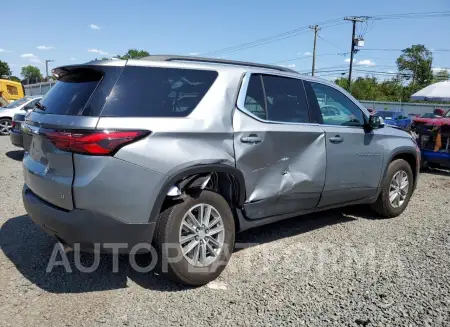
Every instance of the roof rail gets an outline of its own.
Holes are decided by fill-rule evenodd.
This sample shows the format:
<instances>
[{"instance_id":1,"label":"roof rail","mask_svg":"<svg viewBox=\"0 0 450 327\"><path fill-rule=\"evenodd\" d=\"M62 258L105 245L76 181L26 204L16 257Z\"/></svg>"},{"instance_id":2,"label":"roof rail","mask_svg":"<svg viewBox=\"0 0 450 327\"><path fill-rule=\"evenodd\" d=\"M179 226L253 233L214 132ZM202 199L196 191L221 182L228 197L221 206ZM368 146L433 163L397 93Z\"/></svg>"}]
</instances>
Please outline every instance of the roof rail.
<instances>
[{"instance_id":1,"label":"roof rail","mask_svg":"<svg viewBox=\"0 0 450 327\"><path fill-rule=\"evenodd\" d=\"M174 55L153 55L141 58L141 60L162 61L188 61L197 62L212 63L233 65L240 66L246 66L262 68L275 70L285 72L294 73L298 73L298 72L288 68L272 65L262 64L247 62L220 59L199 57L186 56Z\"/></svg>"}]
</instances>

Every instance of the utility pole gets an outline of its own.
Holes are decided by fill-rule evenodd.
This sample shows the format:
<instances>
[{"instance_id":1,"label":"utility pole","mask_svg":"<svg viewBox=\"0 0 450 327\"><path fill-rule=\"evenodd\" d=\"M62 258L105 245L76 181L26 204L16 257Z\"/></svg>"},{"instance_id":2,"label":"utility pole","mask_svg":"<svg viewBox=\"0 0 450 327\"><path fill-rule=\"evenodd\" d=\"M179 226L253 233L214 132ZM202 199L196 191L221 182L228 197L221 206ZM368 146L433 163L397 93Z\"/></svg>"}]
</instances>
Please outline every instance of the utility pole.
<instances>
[{"instance_id":1,"label":"utility pole","mask_svg":"<svg viewBox=\"0 0 450 327\"><path fill-rule=\"evenodd\" d=\"M366 21L369 17L357 16L354 16L350 17L345 17L344 20L351 21L353 26L352 27L352 39L351 43L350 62L349 69L348 82L349 91L351 87L352 70L353 66L353 61L355 50L355 46L357 41L355 37L356 31L356 23L358 22L362 22Z\"/></svg>"},{"instance_id":2,"label":"utility pole","mask_svg":"<svg viewBox=\"0 0 450 327\"><path fill-rule=\"evenodd\" d=\"M316 75L315 74L315 66L316 50L316 46L317 36L318 32L320 29L318 25L310 25L309 28L313 30L314 30L314 42L313 51L312 68L312 76Z\"/></svg>"},{"instance_id":3,"label":"utility pole","mask_svg":"<svg viewBox=\"0 0 450 327\"><path fill-rule=\"evenodd\" d=\"M46 72L46 78L48 82L49 77L48 70L48 63L50 62L54 62L54 60L45 60Z\"/></svg>"}]
</instances>

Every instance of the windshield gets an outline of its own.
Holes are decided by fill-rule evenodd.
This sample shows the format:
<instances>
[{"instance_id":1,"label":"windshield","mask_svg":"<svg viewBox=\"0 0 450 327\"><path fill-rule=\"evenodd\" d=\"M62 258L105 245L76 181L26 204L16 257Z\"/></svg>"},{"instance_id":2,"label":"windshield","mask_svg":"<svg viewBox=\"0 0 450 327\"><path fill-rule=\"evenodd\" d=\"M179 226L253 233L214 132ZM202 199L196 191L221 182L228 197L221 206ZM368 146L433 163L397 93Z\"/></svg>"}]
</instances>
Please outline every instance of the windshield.
<instances>
[{"instance_id":1,"label":"windshield","mask_svg":"<svg viewBox=\"0 0 450 327\"><path fill-rule=\"evenodd\" d=\"M382 117L383 119L388 118L392 118L395 114L394 112L386 111L382 112L376 112L375 115L376 116Z\"/></svg>"},{"instance_id":2,"label":"windshield","mask_svg":"<svg viewBox=\"0 0 450 327\"><path fill-rule=\"evenodd\" d=\"M449 118L450 118L450 109L445 115L444 117Z\"/></svg>"},{"instance_id":3,"label":"windshield","mask_svg":"<svg viewBox=\"0 0 450 327\"><path fill-rule=\"evenodd\" d=\"M3 108L7 108L9 109L18 107L26 103L32 99L29 97L25 97L20 99L19 99L13 102L12 102Z\"/></svg>"}]
</instances>

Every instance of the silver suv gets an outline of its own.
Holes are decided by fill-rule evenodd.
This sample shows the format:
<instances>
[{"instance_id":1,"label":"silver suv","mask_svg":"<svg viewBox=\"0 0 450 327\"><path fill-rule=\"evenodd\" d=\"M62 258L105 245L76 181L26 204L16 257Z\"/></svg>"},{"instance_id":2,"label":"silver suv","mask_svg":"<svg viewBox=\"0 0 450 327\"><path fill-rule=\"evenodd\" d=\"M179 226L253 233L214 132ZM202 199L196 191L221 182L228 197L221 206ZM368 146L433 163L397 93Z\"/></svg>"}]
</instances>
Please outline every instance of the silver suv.
<instances>
[{"instance_id":1,"label":"silver suv","mask_svg":"<svg viewBox=\"0 0 450 327\"><path fill-rule=\"evenodd\" d=\"M54 69L53 74L59 81L26 118L24 126L24 177L23 200L29 216L47 232L71 247L77 243L85 251L118 249L125 252L133 250L139 244L153 244L166 266L166 272L178 282L194 285L205 284L220 275L233 251L236 232L275 221L317 211L354 204L370 204L381 217L395 217L405 210L417 182L420 153L413 139L406 132L384 125L381 119L373 116L347 92L330 82L302 75L282 67L211 59L169 56L151 56L139 60L117 61L98 61Z\"/></svg>"}]
</instances>

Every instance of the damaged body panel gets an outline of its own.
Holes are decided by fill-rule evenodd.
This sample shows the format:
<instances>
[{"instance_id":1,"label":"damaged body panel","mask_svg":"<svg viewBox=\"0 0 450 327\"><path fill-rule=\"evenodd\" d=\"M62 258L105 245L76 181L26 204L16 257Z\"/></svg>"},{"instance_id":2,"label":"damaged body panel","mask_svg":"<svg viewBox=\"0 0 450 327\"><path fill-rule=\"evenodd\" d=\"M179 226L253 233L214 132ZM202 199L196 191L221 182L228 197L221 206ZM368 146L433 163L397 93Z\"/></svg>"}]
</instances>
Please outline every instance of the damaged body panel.
<instances>
[{"instance_id":1,"label":"damaged body panel","mask_svg":"<svg viewBox=\"0 0 450 327\"><path fill-rule=\"evenodd\" d=\"M248 218L254 219L286 213L313 210L318 202L325 182L326 162L325 139L324 131L317 125L290 124L280 124L266 123L255 120L239 110L235 110L233 122L235 132L234 137L236 164L237 168L244 172L247 196L245 208ZM260 142L246 142L246 138L253 135L260 138Z\"/></svg>"}]
</instances>

